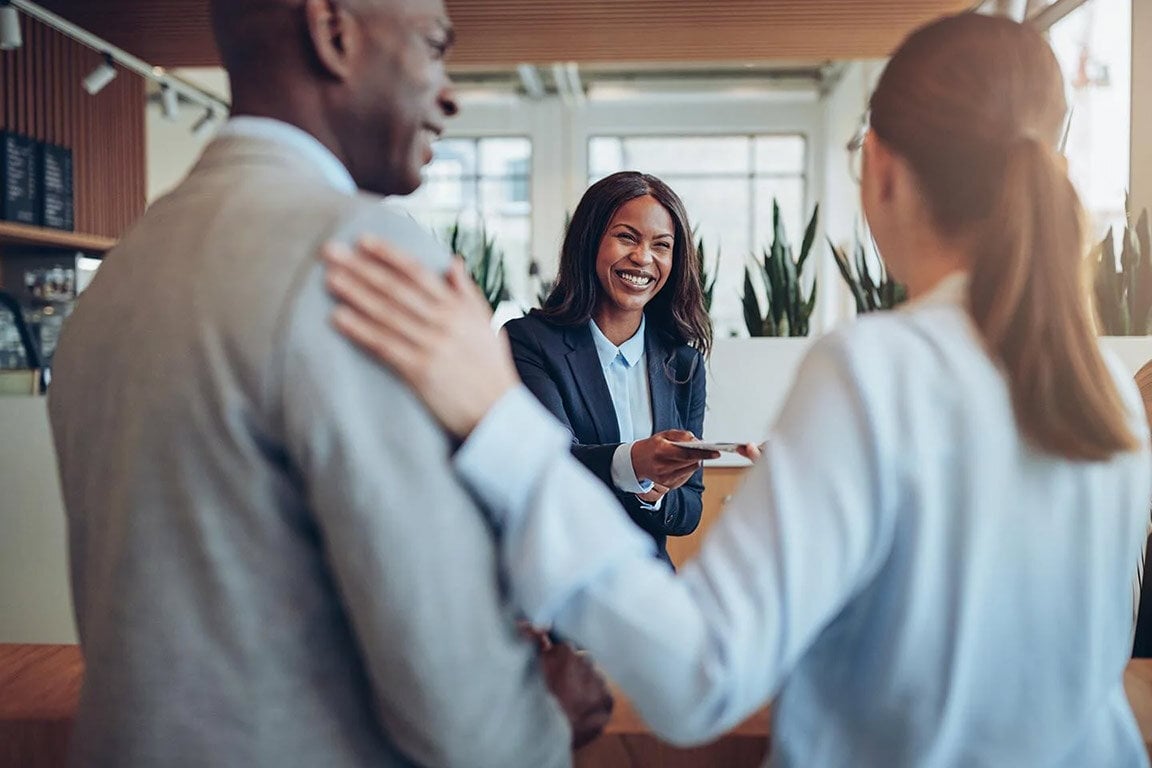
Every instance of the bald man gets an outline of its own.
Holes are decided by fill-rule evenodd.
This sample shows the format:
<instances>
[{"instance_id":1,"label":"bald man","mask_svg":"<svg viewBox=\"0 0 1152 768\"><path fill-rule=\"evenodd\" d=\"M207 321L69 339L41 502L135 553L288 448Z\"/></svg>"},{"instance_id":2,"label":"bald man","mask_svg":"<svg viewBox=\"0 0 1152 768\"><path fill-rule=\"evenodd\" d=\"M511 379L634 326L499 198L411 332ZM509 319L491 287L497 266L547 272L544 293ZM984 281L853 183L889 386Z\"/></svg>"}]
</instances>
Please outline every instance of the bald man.
<instances>
[{"instance_id":1,"label":"bald man","mask_svg":"<svg viewBox=\"0 0 1152 768\"><path fill-rule=\"evenodd\" d=\"M220 0L212 5L220 52L231 77L235 113L183 183L153 206L106 260L65 331L57 353L50 408L67 511L76 617L87 668L73 740L73 763L82 766L556 766L569 764L573 720L579 741L599 731L611 705L602 684L572 652L549 653L542 670L534 648L519 638L500 589L492 532L449 468L454 447L405 387L338 336L327 322L331 307L315 255L326 240L376 232L443 268L450 256L412 222L383 211L381 196L414 191L434 140L457 107L442 60L454 37L441 0ZM562 682L563 707L549 693L544 678Z\"/></svg>"}]
</instances>

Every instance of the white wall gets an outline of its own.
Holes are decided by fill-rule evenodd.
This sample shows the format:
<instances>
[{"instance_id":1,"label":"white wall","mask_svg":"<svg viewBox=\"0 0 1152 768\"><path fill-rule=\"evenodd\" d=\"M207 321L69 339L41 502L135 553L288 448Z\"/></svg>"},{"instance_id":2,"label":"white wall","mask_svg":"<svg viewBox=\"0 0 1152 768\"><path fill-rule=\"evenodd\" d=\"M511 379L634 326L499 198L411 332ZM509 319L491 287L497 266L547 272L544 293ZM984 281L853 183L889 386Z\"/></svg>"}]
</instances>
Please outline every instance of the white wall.
<instances>
[{"instance_id":1,"label":"white wall","mask_svg":"<svg viewBox=\"0 0 1152 768\"><path fill-rule=\"evenodd\" d=\"M0 397L0 432L10 439L0 440L0 612L0 643L76 643L66 551L66 523L57 478L57 467L47 417L45 397Z\"/></svg>"},{"instance_id":2,"label":"white wall","mask_svg":"<svg viewBox=\"0 0 1152 768\"><path fill-rule=\"evenodd\" d=\"M862 218L859 201L859 186L850 174L847 144L858 129L872 91L884 65L880 59L849 63L840 80L824 99L824 169L822 205L825 233L838 246L851 250L857 232L862 231ZM854 314L854 303L830 255L826 253L821 265L821 283L828 288L819 307L821 327L825 329Z\"/></svg>"},{"instance_id":3,"label":"white wall","mask_svg":"<svg viewBox=\"0 0 1152 768\"><path fill-rule=\"evenodd\" d=\"M760 442L764 439L791 389L796 371L815 338L800 339L717 339L709 364L708 387L708 403L704 426L704 437L709 440L723 442ZM1103 346L1118 357L1128 371L1133 375L1146 363L1152 360L1152 337L1105 337L1102 341ZM748 463L738 457L726 455L711 464L719 466L740 466Z\"/></svg>"},{"instance_id":4,"label":"white wall","mask_svg":"<svg viewBox=\"0 0 1152 768\"><path fill-rule=\"evenodd\" d=\"M150 204L180 182L191 168L219 126L219 120L213 129L199 136L193 136L192 129L204 114L204 110L183 103L174 121L165 118L158 103L150 102L146 112L146 135L147 203ZM226 99L230 93L226 73L217 68L177 69L176 74Z\"/></svg>"}]
</instances>

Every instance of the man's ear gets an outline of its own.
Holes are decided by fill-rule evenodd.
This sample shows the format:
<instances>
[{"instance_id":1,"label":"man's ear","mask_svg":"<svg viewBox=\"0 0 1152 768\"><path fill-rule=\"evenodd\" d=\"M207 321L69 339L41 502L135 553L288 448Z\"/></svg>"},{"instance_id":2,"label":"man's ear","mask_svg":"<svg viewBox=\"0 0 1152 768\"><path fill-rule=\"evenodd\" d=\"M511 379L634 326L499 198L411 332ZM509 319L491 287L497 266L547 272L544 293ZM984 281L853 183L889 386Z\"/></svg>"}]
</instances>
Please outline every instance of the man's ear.
<instances>
[{"instance_id":1,"label":"man's ear","mask_svg":"<svg viewBox=\"0 0 1152 768\"><path fill-rule=\"evenodd\" d=\"M347 11L342 0L305 0L304 9L308 33L316 59L325 72L334 79L344 81L351 77L355 58L359 51L361 38L359 20Z\"/></svg>"}]
</instances>

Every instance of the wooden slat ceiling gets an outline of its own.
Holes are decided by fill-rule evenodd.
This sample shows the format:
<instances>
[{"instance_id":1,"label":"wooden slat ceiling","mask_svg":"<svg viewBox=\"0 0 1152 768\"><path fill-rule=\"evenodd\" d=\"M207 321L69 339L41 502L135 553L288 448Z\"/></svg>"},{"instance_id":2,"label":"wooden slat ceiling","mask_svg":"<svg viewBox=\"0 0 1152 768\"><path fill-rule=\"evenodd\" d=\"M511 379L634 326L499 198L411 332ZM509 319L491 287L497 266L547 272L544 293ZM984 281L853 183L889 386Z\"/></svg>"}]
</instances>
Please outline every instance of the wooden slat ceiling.
<instances>
[{"instance_id":1,"label":"wooden slat ceiling","mask_svg":"<svg viewBox=\"0 0 1152 768\"><path fill-rule=\"evenodd\" d=\"M579 63L632 62L639 63L812 61L881 57L889 53L904 34L927 19L973 6L973 0L446 0L460 39L451 60L456 68L495 68L525 62L575 61ZM41 0L44 6L154 64L164 66L211 66L218 63L209 28L206 0Z\"/></svg>"}]
</instances>

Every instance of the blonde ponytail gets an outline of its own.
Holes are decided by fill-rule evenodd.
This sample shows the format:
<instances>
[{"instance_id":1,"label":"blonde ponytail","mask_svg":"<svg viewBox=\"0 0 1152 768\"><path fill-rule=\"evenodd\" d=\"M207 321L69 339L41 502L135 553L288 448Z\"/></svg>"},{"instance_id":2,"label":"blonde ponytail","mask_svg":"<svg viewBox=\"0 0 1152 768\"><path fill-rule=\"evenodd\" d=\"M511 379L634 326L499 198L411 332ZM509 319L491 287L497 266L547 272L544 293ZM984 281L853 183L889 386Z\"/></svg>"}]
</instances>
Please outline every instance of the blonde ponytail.
<instances>
[{"instance_id":1,"label":"blonde ponytail","mask_svg":"<svg viewBox=\"0 0 1152 768\"><path fill-rule=\"evenodd\" d=\"M991 208L985 241L978 246L969 289L971 314L993 357L1001 363L1008 379L1016 419L1023 434L1040 450L1075 460L1103 460L1138 447L1117 388L1100 351L1094 329L1084 262L1086 237L1082 207L1063 167L1063 162L1042 139L1031 137L1019 139L1008 151L999 201Z\"/></svg>"}]
</instances>

